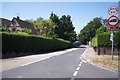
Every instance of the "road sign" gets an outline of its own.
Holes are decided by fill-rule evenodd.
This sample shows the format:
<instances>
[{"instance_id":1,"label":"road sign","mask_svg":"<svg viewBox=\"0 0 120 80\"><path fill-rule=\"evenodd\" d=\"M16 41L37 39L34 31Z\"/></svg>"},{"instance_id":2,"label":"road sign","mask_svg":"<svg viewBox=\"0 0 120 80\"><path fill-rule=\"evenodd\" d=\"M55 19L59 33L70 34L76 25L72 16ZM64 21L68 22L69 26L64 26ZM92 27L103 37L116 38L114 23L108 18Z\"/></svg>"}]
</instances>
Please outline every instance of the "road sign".
<instances>
[{"instance_id":1,"label":"road sign","mask_svg":"<svg viewBox=\"0 0 120 80\"><path fill-rule=\"evenodd\" d=\"M114 31L117 31L118 29L118 27L116 27L119 21L118 17L114 16L118 13L118 7L116 6L110 6L108 10L108 14L113 16L109 17L108 22L109 25L108 28L109 31L112 31L110 35L111 35L110 38L110 39L112 42L112 53L111 51L112 55L112 59L113 61L114 49L113 51L114 47L114 33L113 35Z\"/></svg>"},{"instance_id":2,"label":"road sign","mask_svg":"<svg viewBox=\"0 0 120 80\"><path fill-rule=\"evenodd\" d=\"M119 9L118 8L117 6L110 6L108 10L108 14L111 15L116 15L117 14Z\"/></svg>"},{"instance_id":3,"label":"road sign","mask_svg":"<svg viewBox=\"0 0 120 80\"><path fill-rule=\"evenodd\" d=\"M119 31L119 26L108 26L108 31Z\"/></svg>"},{"instance_id":4,"label":"road sign","mask_svg":"<svg viewBox=\"0 0 120 80\"><path fill-rule=\"evenodd\" d=\"M112 26L116 26L117 25L119 21L118 17L117 17L113 15L114 16L109 17L108 22L109 25Z\"/></svg>"}]
</instances>

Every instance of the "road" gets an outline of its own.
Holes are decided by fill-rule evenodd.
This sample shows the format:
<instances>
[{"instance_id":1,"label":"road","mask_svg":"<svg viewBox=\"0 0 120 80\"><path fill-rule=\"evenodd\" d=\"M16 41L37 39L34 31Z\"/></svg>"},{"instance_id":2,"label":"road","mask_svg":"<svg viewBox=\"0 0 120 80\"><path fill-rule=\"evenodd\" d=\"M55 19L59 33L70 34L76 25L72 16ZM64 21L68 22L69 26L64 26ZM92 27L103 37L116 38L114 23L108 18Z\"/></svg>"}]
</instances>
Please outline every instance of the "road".
<instances>
[{"instance_id":1,"label":"road","mask_svg":"<svg viewBox=\"0 0 120 80\"><path fill-rule=\"evenodd\" d=\"M73 51L63 54L56 56L54 56L50 58L40 61L30 64L22 65L18 67L8 70L2 72L2 77L5 78L70 78L70 80L78 80L74 78L118 78L118 74L117 72L113 72L99 67L93 65L89 63L88 62L81 59L80 58L81 54L82 55L86 48L84 47L80 47L82 48L79 48Z\"/></svg>"}]
</instances>

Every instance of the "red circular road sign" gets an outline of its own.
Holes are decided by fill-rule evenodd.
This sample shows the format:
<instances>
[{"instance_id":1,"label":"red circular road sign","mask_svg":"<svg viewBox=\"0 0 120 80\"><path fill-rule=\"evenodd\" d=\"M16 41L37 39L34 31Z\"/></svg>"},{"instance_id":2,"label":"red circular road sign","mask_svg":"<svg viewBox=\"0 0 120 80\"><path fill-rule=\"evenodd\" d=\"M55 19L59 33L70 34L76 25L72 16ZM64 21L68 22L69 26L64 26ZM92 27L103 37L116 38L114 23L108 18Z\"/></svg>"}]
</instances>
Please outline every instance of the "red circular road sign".
<instances>
[{"instance_id":1,"label":"red circular road sign","mask_svg":"<svg viewBox=\"0 0 120 80\"><path fill-rule=\"evenodd\" d=\"M119 21L118 17L117 17L113 15L114 16L109 17L108 22L109 25L112 26L116 26L117 25Z\"/></svg>"},{"instance_id":2,"label":"red circular road sign","mask_svg":"<svg viewBox=\"0 0 120 80\"><path fill-rule=\"evenodd\" d=\"M111 15L116 15L117 14L119 9L118 8L117 6L110 6L108 10L108 14Z\"/></svg>"}]
</instances>

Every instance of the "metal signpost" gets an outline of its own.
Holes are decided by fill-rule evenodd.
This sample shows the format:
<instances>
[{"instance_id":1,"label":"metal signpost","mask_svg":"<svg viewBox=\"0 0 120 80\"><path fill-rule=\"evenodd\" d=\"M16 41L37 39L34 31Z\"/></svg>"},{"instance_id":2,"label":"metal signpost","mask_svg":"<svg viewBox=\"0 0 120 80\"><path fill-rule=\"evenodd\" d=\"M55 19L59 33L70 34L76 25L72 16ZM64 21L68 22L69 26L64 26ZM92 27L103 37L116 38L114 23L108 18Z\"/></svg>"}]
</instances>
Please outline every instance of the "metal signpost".
<instances>
[{"instance_id":1,"label":"metal signpost","mask_svg":"<svg viewBox=\"0 0 120 80\"><path fill-rule=\"evenodd\" d=\"M119 29L115 26L118 24L119 20L117 16L115 16L118 12L118 7L116 6L111 6L108 10L108 14L113 16L109 17L108 22L109 26L107 27L109 27L109 31L111 31L110 37L110 41L112 41L112 59L113 61L114 51L114 31L117 31Z\"/></svg>"},{"instance_id":2,"label":"metal signpost","mask_svg":"<svg viewBox=\"0 0 120 80\"><path fill-rule=\"evenodd\" d=\"M114 43L114 37L113 30L110 35L110 39L112 42L112 59L113 61L113 57L114 53L113 55L114 51L114 45L113 47Z\"/></svg>"}]
</instances>

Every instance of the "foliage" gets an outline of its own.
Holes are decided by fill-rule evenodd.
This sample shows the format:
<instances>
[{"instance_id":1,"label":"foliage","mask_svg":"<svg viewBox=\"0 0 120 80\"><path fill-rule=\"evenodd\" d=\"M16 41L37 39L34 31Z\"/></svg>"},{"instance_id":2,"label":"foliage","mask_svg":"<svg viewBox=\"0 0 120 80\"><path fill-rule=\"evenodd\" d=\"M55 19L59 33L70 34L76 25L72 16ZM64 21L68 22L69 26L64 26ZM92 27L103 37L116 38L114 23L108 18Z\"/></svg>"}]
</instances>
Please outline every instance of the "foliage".
<instances>
[{"instance_id":1,"label":"foliage","mask_svg":"<svg viewBox=\"0 0 120 80\"><path fill-rule=\"evenodd\" d=\"M8 28L1 25L0 26L0 32L11 32Z\"/></svg>"},{"instance_id":2,"label":"foliage","mask_svg":"<svg viewBox=\"0 0 120 80\"><path fill-rule=\"evenodd\" d=\"M35 22L35 20L33 19L28 19L24 21L31 23Z\"/></svg>"},{"instance_id":3,"label":"foliage","mask_svg":"<svg viewBox=\"0 0 120 80\"><path fill-rule=\"evenodd\" d=\"M15 33L17 34L24 35L28 35L28 33L19 31Z\"/></svg>"},{"instance_id":4,"label":"foliage","mask_svg":"<svg viewBox=\"0 0 120 80\"><path fill-rule=\"evenodd\" d=\"M102 33L107 32L107 28L105 26L101 26L101 27L97 29L96 34L97 35L101 34Z\"/></svg>"},{"instance_id":5,"label":"foliage","mask_svg":"<svg viewBox=\"0 0 120 80\"><path fill-rule=\"evenodd\" d=\"M42 17L38 17L36 20L32 19L26 19L25 21L29 22L30 23L38 22L43 20L43 18Z\"/></svg>"},{"instance_id":6,"label":"foliage","mask_svg":"<svg viewBox=\"0 0 120 80\"><path fill-rule=\"evenodd\" d=\"M56 14L52 13L51 14L50 19L53 21L56 26L55 25L55 30L54 31L58 38L61 38L66 40L70 40L72 38L76 39L76 32L74 31L75 27L74 29L72 22L71 17L70 15L65 16L67 15L62 15L62 16L60 19Z\"/></svg>"},{"instance_id":7,"label":"foliage","mask_svg":"<svg viewBox=\"0 0 120 80\"><path fill-rule=\"evenodd\" d=\"M28 34L32 34L32 33L31 29L26 28L22 28L21 32L24 32Z\"/></svg>"},{"instance_id":8,"label":"foliage","mask_svg":"<svg viewBox=\"0 0 120 80\"><path fill-rule=\"evenodd\" d=\"M38 17L35 21L36 22L42 21L44 19L42 17Z\"/></svg>"},{"instance_id":9,"label":"foliage","mask_svg":"<svg viewBox=\"0 0 120 80\"><path fill-rule=\"evenodd\" d=\"M40 21L34 23L34 24L40 32L40 35L46 37L53 37L54 36L54 32L55 24L50 20L42 20Z\"/></svg>"},{"instance_id":10,"label":"foliage","mask_svg":"<svg viewBox=\"0 0 120 80\"><path fill-rule=\"evenodd\" d=\"M107 47L111 46L112 41L111 43L110 38L110 32L106 32L101 34L100 34L94 37L92 40L93 47L100 47L107 46ZM116 47L120 47L120 30L119 32L115 32L114 35L114 46Z\"/></svg>"},{"instance_id":11,"label":"foliage","mask_svg":"<svg viewBox=\"0 0 120 80\"><path fill-rule=\"evenodd\" d=\"M101 18L95 18L87 24L80 32L79 39L82 44L87 44L87 42L91 40L95 35L96 34L96 30L102 25L100 21L101 21Z\"/></svg>"},{"instance_id":12,"label":"foliage","mask_svg":"<svg viewBox=\"0 0 120 80\"><path fill-rule=\"evenodd\" d=\"M103 26L108 26L108 19L103 19L101 16L100 19L101 17L101 21L100 21Z\"/></svg>"},{"instance_id":13,"label":"foliage","mask_svg":"<svg viewBox=\"0 0 120 80\"><path fill-rule=\"evenodd\" d=\"M13 52L17 53L22 52L36 52L49 51L53 51L67 48L71 47L71 45L69 41L67 41L60 39L56 39L46 38L38 36L20 34L12 33L8 33L4 32L4 33L0 33L1 34L2 34L2 46L3 56L5 52L6 53L10 53Z\"/></svg>"},{"instance_id":14,"label":"foliage","mask_svg":"<svg viewBox=\"0 0 120 80\"><path fill-rule=\"evenodd\" d=\"M40 17L35 20L31 19L29 20L25 20L32 23L33 23L39 31L41 36L48 37L57 38L61 38L66 40L75 41L76 39L76 32L74 31L75 27L73 27L72 20L71 21L71 16L67 15L66 17L66 15L62 15L62 16L60 19L56 14L52 13L51 12L50 19L46 20L44 20L44 19ZM71 40L72 39L74 40Z\"/></svg>"},{"instance_id":15,"label":"foliage","mask_svg":"<svg viewBox=\"0 0 120 80\"><path fill-rule=\"evenodd\" d=\"M114 45L119 48L120 48L120 30L119 32L115 32L114 39Z\"/></svg>"},{"instance_id":16,"label":"foliage","mask_svg":"<svg viewBox=\"0 0 120 80\"><path fill-rule=\"evenodd\" d=\"M98 36L98 40L97 43L98 41L98 46L111 46L110 35L110 33L108 32L104 32L106 33L103 33L99 35Z\"/></svg>"},{"instance_id":17,"label":"foliage","mask_svg":"<svg viewBox=\"0 0 120 80\"><path fill-rule=\"evenodd\" d=\"M96 36L94 37L93 37L92 41L92 45L93 47L97 47L98 46L97 42L98 38L97 40L98 37Z\"/></svg>"}]
</instances>

